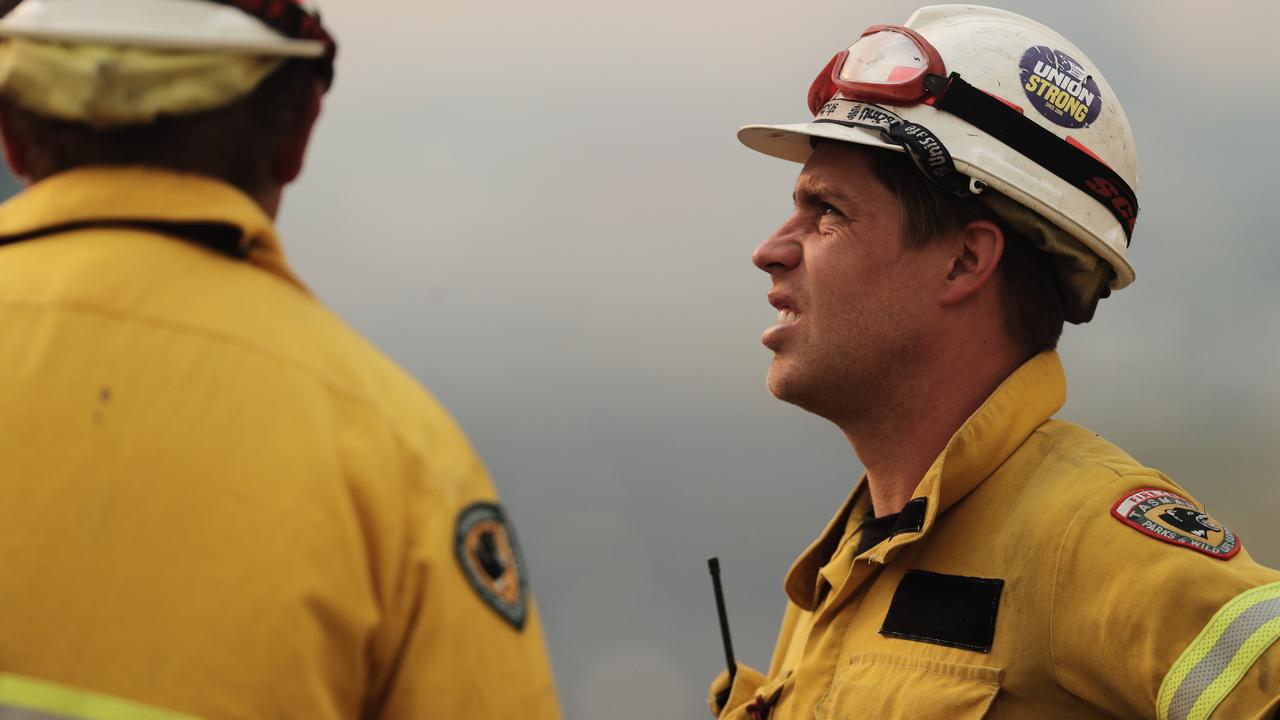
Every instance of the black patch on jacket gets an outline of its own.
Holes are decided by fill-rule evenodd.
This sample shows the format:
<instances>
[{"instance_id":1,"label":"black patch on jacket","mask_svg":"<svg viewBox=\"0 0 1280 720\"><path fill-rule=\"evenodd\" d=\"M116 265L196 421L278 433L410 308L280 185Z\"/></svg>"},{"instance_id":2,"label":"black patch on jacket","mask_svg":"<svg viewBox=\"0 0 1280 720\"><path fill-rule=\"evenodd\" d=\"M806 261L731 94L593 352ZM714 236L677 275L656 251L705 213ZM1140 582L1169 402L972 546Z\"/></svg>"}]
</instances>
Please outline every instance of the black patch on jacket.
<instances>
[{"instance_id":1,"label":"black patch on jacket","mask_svg":"<svg viewBox=\"0 0 1280 720\"><path fill-rule=\"evenodd\" d=\"M900 513L892 531L892 537L900 534L919 532L923 527L925 521L928 499L923 497L913 499L906 504Z\"/></svg>"},{"instance_id":2,"label":"black patch on jacket","mask_svg":"<svg viewBox=\"0 0 1280 720\"><path fill-rule=\"evenodd\" d=\"M1000 597L1005 582L1001 579L991 579L942 574L912 569L902 578L895 592L880 632L883 635L972 650L985 653L990 651L993 642Z\"/></svg>"}]
</instances>

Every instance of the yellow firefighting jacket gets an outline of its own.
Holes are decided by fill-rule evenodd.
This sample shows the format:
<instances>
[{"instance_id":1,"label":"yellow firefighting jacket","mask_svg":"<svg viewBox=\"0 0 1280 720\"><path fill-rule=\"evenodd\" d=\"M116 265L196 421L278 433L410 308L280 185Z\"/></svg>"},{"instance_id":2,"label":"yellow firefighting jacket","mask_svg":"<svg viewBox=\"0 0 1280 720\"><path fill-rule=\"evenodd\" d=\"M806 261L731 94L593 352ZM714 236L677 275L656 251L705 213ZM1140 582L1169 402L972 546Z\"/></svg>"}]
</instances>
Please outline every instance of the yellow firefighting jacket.
<instances>
[{"instance_id":1,"label":"yellow firefighting jacket","mask_svg":"<svg viewBox=\"0 0 1280 720\"><path fill-rule=\"evenodd\" d=\"M485 470L445 411L402 371L321 306L289 273L270 220L249 197L212 179L138 168L93 168L59 174L33 186L0 208L0 616L0 717L250 720L557 718L560 713L518 546Z\"/></svg>"},{"instance_id":2,"label":"yellow firefighting jacket","mask_svg":"<svg viewBox=\"0 0 1280 720\"><path fill-rule=\"evenodd\" d=\"M735 720L980 720L1123 718L1269 720L1280 704L1280 614L1280 573L1254 563L1233 533L1213 519L1178 485L1082 427L1049 418L1065 401L1065 382L1058 356L1050 351L1031 359L1004 382L955 434L925 476L885 540L857 553L870 500L862 482L819 539L795 563L784 584L790 600L768 675L741 667L731 689L724 672L711 688L712 713ZM717 698L731 690L722 712Z\"/></svg>"}]
</instances>

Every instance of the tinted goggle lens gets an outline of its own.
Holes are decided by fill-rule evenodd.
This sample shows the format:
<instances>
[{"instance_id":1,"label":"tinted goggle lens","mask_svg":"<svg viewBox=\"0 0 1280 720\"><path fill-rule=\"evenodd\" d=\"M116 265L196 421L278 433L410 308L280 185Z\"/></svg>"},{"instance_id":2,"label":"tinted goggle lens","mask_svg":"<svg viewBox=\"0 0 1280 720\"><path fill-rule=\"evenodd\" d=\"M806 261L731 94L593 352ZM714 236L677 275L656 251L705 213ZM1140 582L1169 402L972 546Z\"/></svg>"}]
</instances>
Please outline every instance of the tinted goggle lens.
<instances>
[{"instance_id":1,"label":"tinted goggle lens","mask_svg":"<svg viewBox=\"0 0 1280 720\"><path fill-rule=\"evenodd\" d=\"M858 41L834 57L824 68L810 88L809 101L810 110L815 113L840 91L848 98L872 102L915 103L925 96L923 80L926 74L946 75L939 53L922 37L908 28L897 26L876 26L868 29Z\"/></svg>"},{"instance_id":2,"label":"tinted goggle lens","mask_svg":"<svg viewBox=\"0 0 1280 720\"><path fill-rule=\"evenodd\" d=\"M908 36L892 31L881 31L862 38L849 48L843 65L838 72L839 79L847 83L857 83L899 85L921 78L928 68L928 62L922 49Z\"/></svg>"}]
</instances>

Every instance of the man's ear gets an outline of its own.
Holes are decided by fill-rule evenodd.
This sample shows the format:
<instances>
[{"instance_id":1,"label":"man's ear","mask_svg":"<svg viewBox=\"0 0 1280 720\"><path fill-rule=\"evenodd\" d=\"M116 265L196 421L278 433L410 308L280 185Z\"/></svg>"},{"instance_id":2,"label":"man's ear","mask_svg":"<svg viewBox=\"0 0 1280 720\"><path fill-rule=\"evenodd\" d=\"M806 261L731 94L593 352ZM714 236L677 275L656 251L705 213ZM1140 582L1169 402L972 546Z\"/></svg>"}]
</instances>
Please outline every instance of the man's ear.
<instances>
[{"instance_id":1,"label":"man's ear","mask_svg":"<svg viewBox=\"0 0 1280 720\"><path fill-rule=\"evenodd\" d=\"M0 101L0 138L3 142L4 153L7 165L15 177L24 178L29 177L29 167L27 145L19 138L19 134L15 132L9 111L7 101Z\"/></svg>"},{"instance_id":2,"label":"man's ear","mask_svg":"<svg viewBox=\"0 0 1280 720\"><path fill-rule=\"evenodd\" d=\"M990 283L1003 253L1005 238L1002 230L997 224L986 220L976 220L968 223L955 233L955 241L947 246L952 249L948 272L941 299L944 306L958 305L964 302Z\"/></svg>"},{"instance_id":3,"label":"man's ear","mask_svg":"<svg viewBox=\"0 0 1280 720\"><path fill-rule=\"evenodd\" d=\"M281 185L288 184L297 178L302 170L309 141L321 111L324 88L318 80L305 98L303 106L299 111L297 127L292 131L280 146L273 169L274 180Z\"/></svg>"}]
</instances>

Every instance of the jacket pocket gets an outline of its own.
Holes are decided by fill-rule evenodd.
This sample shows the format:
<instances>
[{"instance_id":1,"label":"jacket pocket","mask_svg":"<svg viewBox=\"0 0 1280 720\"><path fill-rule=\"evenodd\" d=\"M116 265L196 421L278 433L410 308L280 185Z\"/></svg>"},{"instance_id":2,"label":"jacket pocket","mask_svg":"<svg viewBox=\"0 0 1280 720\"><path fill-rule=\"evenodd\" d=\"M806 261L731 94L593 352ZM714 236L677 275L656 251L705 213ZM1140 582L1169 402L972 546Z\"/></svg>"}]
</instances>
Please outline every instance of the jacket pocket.
<instances>
[{"instance_id":1,"label":"jacket pocket","mask_svg":"<svg viewBox=\"0 0 1280 720\"><path fill-rule=\"evenodd\" d=\"M847 667L839 673L815 710L815 720L980 720L993 717L992 709L1005 673L999 668L948 663L934 660L878 653L852 655Z\"/></svg>"}]
</instances>

